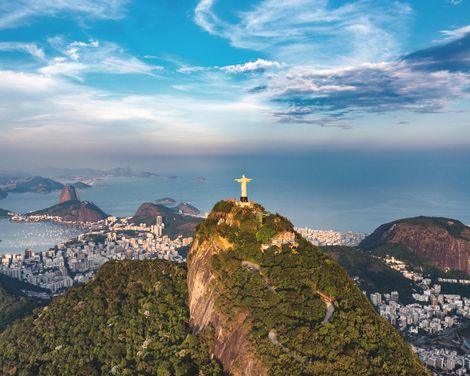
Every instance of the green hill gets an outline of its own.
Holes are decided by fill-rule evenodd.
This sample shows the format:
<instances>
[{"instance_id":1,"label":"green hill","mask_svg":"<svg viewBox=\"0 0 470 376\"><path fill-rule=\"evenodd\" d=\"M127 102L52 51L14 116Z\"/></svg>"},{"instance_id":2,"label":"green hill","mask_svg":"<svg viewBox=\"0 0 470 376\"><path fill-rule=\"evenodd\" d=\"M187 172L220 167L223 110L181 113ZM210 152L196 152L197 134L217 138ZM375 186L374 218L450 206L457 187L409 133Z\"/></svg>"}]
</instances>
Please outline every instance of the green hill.
<instances>
[{"instance_id":1,"label":"green hill","mask_svg":"<svg viewBox=\"0 0 470 376\"><path fill-rule=\"evenodd\" d=\"M20 289L31 289L32 285L26 284L10 277L0 274L0 332L15 320L31 313L33 309L44 303L44 302L28 297Z\"/></svg>"},{"instance_id":2,"label":"green hill","mask_svg":"<svg viewBox=\"0 0 470 376\"><path fill-rule=\"evenodd\" d=\"M427 375L427 371L396 330L377 314L365 296L336 261L326 255L295 232L291 223L281 215L266 213L261 206L251 203L245 206L235 201L223 201L218 203L205 221L199 226L196 237L188 256L188 276L191 325L198 334L208 330L217 333L210 354L221 361L226 371L234 375Z\"/></svg>"},{"instance_id":3,"label":"green hill","mask_svg":"<svg viewBox=\"0 0 470 376\"><path fill-rule=\"evenodd\" d=\"M392 269L379 259L356 248L344 246L331 246L320 248L322 252L335 259L347 272L350 277L359 277L359 287L364 290L369 294L374 292L389 293L392 291L398 291L400 296L400 301L405 304L413 303L412 294L420 290L415 283L403 277L401 273Z\"/></svg>"},{"instance_id":4,"label":"green hill","mask_svg":"<svg viewBox=\"0 0 470 376\"><path fill-rule=\"evenodd\" d=\"M65 295L56 298L49 306L35 310L33 314L15 322L0 334L0 375L222 375L222 369L233 376L305 375L429 375L427 371L399 334L376 313L364 295L337 262L309 243L293 230L292 224L280 215L268 213L256 203L243 206L236 202L222 201L217 204L207 219L199 225L195 240L188 255L188 266L161 260L107 262L91 282L70 289ZM156 207L143 207L142 214L154 214Z\"/></svg>"},{"instance_id":5,"label":"green hill","mask_svg":"<svg viewBox=\"0 0 470 376\"><path fill-rule=\"evenodd\" d=\"M186 266L160 260L150 261L133 261L109 262L102 267L92 282L71 289L63 296L56 298L49 306L36 310L33 315L17 322L0 334L0 374L5 375L159 375L218 375L221 368L207 356L207 350L196 336L190 333L188 325L189 316L187 305Z\"/></svg>"}]
</instances>

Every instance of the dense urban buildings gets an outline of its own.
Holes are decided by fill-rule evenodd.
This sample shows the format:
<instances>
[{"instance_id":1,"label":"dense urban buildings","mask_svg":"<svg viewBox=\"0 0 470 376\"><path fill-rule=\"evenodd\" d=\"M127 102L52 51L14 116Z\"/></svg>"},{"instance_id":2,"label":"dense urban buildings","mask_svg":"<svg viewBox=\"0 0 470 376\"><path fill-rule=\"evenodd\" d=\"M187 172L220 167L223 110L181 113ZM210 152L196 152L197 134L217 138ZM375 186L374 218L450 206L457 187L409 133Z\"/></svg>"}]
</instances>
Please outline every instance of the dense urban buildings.
<instances>
[{"instance_id":1,"label":"dense urban buildings","mask_svg":"<svg viewBox=\"0 0 470 376\"><path fill-rule=\"evenodd\" d=\"M158 258L180 262L184 262L185 258L182 252L192 241L191 237L184 238L180 236L172 240L163 234L164 225L163 218L158 216L155 225L148 226L144 224L136 225L129 223L130 218L123 218L109 217L105 220L97 223L86 223L81 225L86 226L88 231L74 239L58 245L54 248L44 252L35 253L30 249L25 250L24 254L5 254L1 256L0 272L14 278L17 278L48 290L53 295L61 292L75 284L84 282L92 278L101 265L110 260ZM35 221L40 219L33 217L14 216L12 220ZM44 218L40 220L48 220L59 221L59 218Z\"/></svg>"}]
</instances>

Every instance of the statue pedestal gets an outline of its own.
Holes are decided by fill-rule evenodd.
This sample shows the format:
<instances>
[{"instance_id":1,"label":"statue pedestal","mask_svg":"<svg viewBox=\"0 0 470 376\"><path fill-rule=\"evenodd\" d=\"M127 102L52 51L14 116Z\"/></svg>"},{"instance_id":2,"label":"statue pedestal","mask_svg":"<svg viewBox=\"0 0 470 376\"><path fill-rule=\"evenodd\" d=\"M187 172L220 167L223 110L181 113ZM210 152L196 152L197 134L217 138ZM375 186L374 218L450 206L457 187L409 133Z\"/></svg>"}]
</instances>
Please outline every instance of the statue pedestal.
<instances>
[{"instance_id":1,"label":"statue pedestal","mask_svg":"<svg viewBox=\"0 0 470 376\"><path fill-rule=\"evenodd\" d=\"M244 196L240 197L240 201L242 202L246 202L244 203L248 202L248 198L246 197L242 197Z\"/></svg>"}]
</instances>

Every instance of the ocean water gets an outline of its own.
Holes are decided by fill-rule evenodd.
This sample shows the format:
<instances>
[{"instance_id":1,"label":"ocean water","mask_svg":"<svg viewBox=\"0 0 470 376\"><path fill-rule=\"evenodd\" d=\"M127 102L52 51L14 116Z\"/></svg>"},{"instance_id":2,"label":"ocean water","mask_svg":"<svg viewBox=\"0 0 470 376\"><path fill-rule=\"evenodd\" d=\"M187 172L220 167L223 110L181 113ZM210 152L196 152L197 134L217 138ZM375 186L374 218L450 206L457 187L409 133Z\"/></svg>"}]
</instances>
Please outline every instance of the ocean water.
<instances>
[{"instance_id":1,"label":"ocean water","mask_svg":"<svg viewBox=\"0 0 470 376\"><path fill-rule=\"evenodd\" d=\"M206 158L202 160L189 160L171 169L166 165L167 172L179 177L125 178L110 178L97 181L93 188L80 191L81 198L95 203L110 215L127 216L134 214L140 204L168 196L180 201L190 202L204 212L209 211L218 200L239 197L239 185L232 180L243 174L254 179L248 186L249 198L263 205L268 210L287 216L296 226L306 226L318 229L332 229L347 231L371 232L381 224L401 218L420 215L443 216L458 219L470 225L470 152L458 152L436 153L347 153L321 152L304 155L279 155ZM1 208L23 213L47 207L57 202L59 191L48 194L11 194L5 199L0 201ZM16 228L0 226L0 239L4 239L6 230L11 238L21 238L22 234L15 235ZM164 165L154 164L145 168L158 173ZM198 181L197 177L203 177L205 182ZM0 244L0 252L5 248Z\"/></svg>"},{"instance_id":2,"label":"ocean water","mask_svg":"<svg viewBox=\"0 0 470 376\"><path fill-rule=\"evenodd\" d=\"M31 248L35 251L44 251L62 242L77 236L82 231L65 226L46 223L26 223L12 222L3 218L0 222L0 253L22 253L26 248Z\"/></svg>"}]
</instances>

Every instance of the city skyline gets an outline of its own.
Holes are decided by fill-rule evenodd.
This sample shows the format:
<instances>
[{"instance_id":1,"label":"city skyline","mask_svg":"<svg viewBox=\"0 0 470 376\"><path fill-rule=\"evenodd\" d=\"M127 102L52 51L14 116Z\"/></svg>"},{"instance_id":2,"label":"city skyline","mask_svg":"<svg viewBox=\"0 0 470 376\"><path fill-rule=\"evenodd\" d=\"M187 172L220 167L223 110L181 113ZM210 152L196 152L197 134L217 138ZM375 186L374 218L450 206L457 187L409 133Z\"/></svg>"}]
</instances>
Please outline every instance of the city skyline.
<instances>
[{"instance_id":1,"label":"city skyline","mask_svg":"<svg viewBox=\"0 0 470 376\"><path fill-rule=\"evenodd\" d=\"M282 152L319 150L398 149L467 149L470 141L468 125L468 92L470 80L470 1L435 0L425 4L419 1L352 1L296 0L289 3L277 0L227 2L221 0L140 2L123 0L105 1L42 1L0 2L0 95L3 106L0 115L2 150L2 169L21 167L28 159L39 165L66 164L85 155L88 160L111 160L118 155L124 161L142 157ZM56 153L66 154L57 162Z\"/></svg>"}]
</instances>

